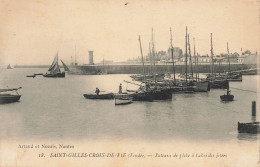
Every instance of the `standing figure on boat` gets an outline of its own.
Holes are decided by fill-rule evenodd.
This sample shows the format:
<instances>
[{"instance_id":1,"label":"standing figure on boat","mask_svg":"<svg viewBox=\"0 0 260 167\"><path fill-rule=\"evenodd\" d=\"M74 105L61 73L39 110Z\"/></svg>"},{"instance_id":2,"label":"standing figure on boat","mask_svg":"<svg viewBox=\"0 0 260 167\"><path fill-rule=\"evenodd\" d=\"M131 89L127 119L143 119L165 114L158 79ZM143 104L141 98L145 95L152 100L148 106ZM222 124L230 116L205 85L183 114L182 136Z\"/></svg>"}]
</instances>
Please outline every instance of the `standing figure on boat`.
<instances>
[{"instance_id":1,"label":"standing figure on boat","mask_svg":"<svg viewBox=\"0 0 260 167\"><path fill-rule=\"evenodd\" d=\"M100 92L100 91L97 87L95 92L98 96Z\"/></svg>"},{"instance_id":2,"label":"standing figure on boat","mask_svg":"<svg viewBox=\"0 0 260 167\"><path fill-rule=\"evenodd\" d=\"M122 94L122 84L120 82L119 89L119 94Z\"/></svg>"}]
</instances>

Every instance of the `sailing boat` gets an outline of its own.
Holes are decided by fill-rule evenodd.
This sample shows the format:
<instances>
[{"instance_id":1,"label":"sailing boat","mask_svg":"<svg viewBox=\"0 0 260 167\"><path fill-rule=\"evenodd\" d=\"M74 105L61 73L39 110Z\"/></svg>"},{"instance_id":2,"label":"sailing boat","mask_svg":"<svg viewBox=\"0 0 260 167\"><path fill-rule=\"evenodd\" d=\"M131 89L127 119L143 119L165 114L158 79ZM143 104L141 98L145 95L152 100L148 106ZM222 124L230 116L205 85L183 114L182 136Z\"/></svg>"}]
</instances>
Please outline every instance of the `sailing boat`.
<instances>
[{"instance_id":1,"label":"sailing boat","mask_svg":"<svg viewBox=\"0 0 260 167\"><path fill-rule=\"evenodd\" d=\"M206 80L210 82L210 88L218 88L225 89L229 87L229 83L227 79L223 78L225 79L221 78L217 78L215 73L214 70L214 66L213 49L212 36L212 32L211 34L211 75L208 75L206 79Z\"/></svg>"},{"instance_id":2,"label":"sailing boat","mask_svg":"<svg viewBox=\"0 0 260 167\"><path fill-rule=\"evenodd\" d=\"M12 66L11 68L10 63L7 67L7 69L12 69Z\"/></svg>"},{"instance_id":3,"label":"sailing boat","mask_svg":"<svg viewBox=\"0 0 260 167\"><path fill-rule=\"evenodd\" d=\"M48 68L48 72L45 72L47 73L42 76L46 77L59 78L64 78L65 76L65 72L61 72L61 71L58 64L58 51L54 59L54 60L51 65L49 69Z\"/></svg>"}]
</instances>

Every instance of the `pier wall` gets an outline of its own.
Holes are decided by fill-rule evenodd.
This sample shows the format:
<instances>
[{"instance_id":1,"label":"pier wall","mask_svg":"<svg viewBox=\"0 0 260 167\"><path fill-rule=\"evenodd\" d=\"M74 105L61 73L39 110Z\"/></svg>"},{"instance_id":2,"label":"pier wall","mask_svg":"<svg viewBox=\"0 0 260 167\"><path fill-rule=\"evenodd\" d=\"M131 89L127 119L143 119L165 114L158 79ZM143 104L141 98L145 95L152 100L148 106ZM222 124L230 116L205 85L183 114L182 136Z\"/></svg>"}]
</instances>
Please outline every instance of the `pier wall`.
<instances>
[{"instance_id":1,"label":"pier wall","mask_svg":"<svg viewBox=\"0 0 260 167\"><path fill-rule=\"evenodd\" d=\"M90 65L84 65L82 66L78 66L77 65L76 70L78 74L86 75L99 73L108 74L139 74L143 73L143 69L142 65ZM173 66L171 65L157 65L153 67L149 65L145 65L145 73L150 73L154 69L156 73L173 73ZM234 71L243 70L257 67L257 65L253 64L232 64L231 66L231 70ZM210 73L211 71L211 65L207 64L209 65L199 65L197 69L193 66L193 71L195 74L196 70L200 73ZM214 65L214 70L216 73L223 72L227 72L228 70L228 65L216 65L215 67ZM176 65L175 68L175 72L178 73L185 73L185 65ZM190 67L188 67L188 72L190 72Z\"/></svg>"}]
</instances>

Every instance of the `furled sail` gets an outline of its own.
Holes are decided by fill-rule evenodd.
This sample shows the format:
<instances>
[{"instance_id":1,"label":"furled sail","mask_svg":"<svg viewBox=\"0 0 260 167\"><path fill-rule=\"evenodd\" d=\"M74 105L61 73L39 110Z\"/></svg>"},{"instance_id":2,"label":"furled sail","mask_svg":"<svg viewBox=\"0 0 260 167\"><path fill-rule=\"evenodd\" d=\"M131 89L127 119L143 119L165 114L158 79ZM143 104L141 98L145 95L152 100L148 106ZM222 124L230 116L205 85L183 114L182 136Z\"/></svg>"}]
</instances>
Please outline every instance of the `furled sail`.
<instances>
[{"instance_id":1,"label":"furled sail","mask_svg":"<svg viewBox=\"0 0 260 167\"><path fill-rule=\"evenodd\" d=\"M49 69L47 70L49 71L51 71L49 72L55 74L61 72L58 64L58 51L54 59L54 60L51 65Z\"/></svg>"},{"instance_id":2,"label":"furled sail","mask_svg":"<svg viewBox=\"0 0 260 167\"><path fill-rule=\"evenodd\" d=\"M61 60L60 60L62 63L65 71L70 71L70 70L66 64Z\"/></svg>"}]
</instances>

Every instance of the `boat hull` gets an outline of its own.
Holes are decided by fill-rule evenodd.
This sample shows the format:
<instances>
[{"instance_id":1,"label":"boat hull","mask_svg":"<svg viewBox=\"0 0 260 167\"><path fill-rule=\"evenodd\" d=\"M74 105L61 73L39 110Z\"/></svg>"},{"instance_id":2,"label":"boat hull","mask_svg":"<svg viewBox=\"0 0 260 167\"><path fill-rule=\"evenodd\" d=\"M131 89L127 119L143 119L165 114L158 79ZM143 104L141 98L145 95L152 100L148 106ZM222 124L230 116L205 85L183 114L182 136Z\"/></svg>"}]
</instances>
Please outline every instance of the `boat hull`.
<instances>
[{"instance_id":1,"label":"boat hull","mask_svg":"<svg viewBox=\"0 0 260 167\"><path fill-rule=\"evenodd\" d=\"M210 91L210 85L208 81L204 81L202 82L196 82L195 84L194 91L197 92L205 92Z\"/></svg>"},{"instance_id":2,"label":"boat hull","mask_svg":"<svg viewBox=\"0 0 260 167\"><path fill-rule=\"evenodd\" d=\"M219 97L221 98L220 99L223 101L233 101L234 97L233 95L223 95Z\"/></svg>"},{"instance_id":3,"label":"boat hull","mask_svg":"<svg viewBox=\"0 0 260 167\"><path fill-rule=\"evenodd\" d=\"M132 99L130 98L115 98L115 105L125 105L133 103Z\"/></svg>"},{"instance_id":4,"label":"boat hull","mask_svg":"<svg viewBox=\"0 0 260 167\"><path fill-rule=\"evenodd\" d=\"M5 104L9 103L18 102L20 99L21 95L17 95L5 94L0 94L0 104Z\"/></svg>"},{"instance_id":5,"label":"boat hull","mask_svg":"<svg viewBox=\"0 0 260 167\"><path fill-rule=\"evenodd\" d=\"M209 81L210 85L210 88L217 89L225 89L229 88L229 84L228 80L212 80L214 81Z\"/></svg>"},{"instance_id":6,"label":"boat hull","mask_svg":"<svg viewBox=\"0 0 260 167\"><path fill-rule=\"evenodd\" d=\"M106 94L98 94L100 95L94 94L84 94L83 96L87 99L113 99L114 97L113 93L110 93Z\"/></svg>"},{"instance_id":7,"label":"boat hull","mask_svg":"<svg viewBox=\"0 0 260 167\"><path fill-rule=\"evenodd\" d=\"M64 78L65 76L65 72L61 72L63 73L50 74L46 74L42 75L45 77L54 78Z\"/></svg>"},{"instance_id":8,"label":"boat hull","mask_svg":"<svg viewBox=\"0 0 260 167\"><path fill-rule=\"evenodd\" d=\"M117 98L132 98L133 101L152 101L154 100L152 95L151 92L137 92L139 93L134 92L136 93L122 94L115 94L114 97Z\"/></svg>"},{"instance_id":9,"label":"boat hull","mask_svg":"<svg viewBox=\"0 0 260 167\"><path fill-rule=\"evenodd\" d=\"M255 134L259 132L260 132L260 122L254 122L246 123L242 123L238 122L238 132L241 133L248 133Z\"/></svg>"}]
</instances>

